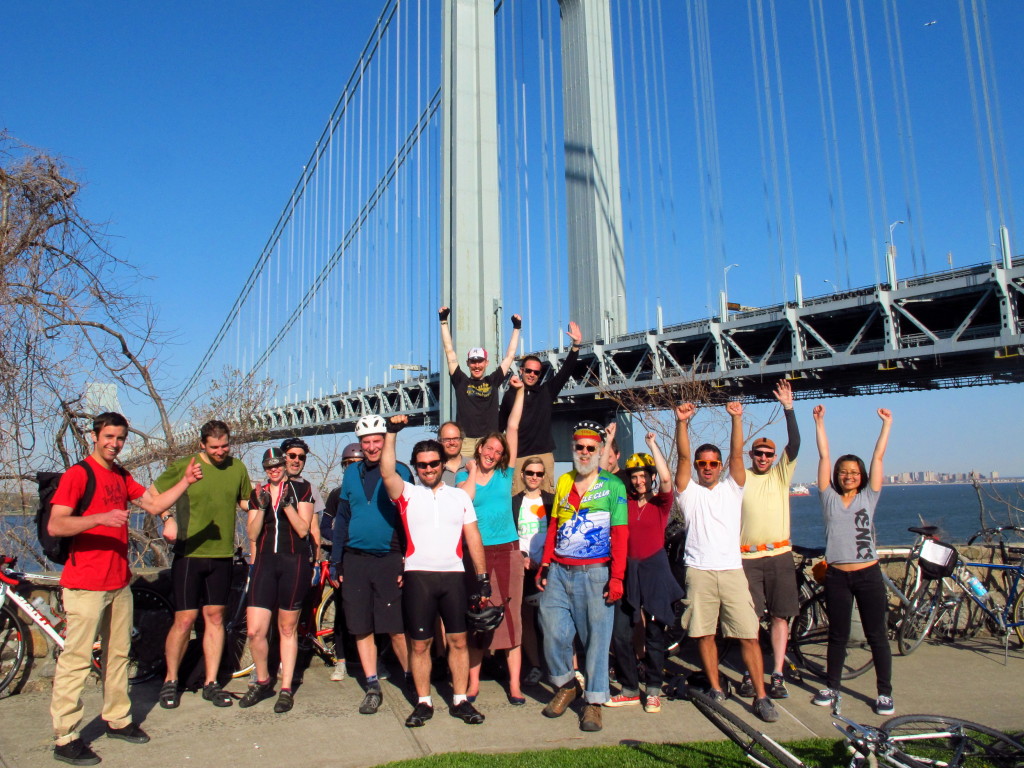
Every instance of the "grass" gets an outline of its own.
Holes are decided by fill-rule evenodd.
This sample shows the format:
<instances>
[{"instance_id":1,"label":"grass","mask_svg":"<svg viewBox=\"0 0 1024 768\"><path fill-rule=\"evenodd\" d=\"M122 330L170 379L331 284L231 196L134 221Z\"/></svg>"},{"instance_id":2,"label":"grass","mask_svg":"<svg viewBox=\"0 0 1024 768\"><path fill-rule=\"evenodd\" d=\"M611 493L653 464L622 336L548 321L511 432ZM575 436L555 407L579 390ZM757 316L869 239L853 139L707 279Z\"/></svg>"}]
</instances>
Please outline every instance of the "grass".
<instances>
[{"instance_id":1,"label":"grass","mask_svg":"<svg viewBox=\"0 0 1024 768\"><path fill-rule=\"evenodd\" d=\"M679 766L683 768L749 768L752 764L738 747L729 741L676 744L632 743L618 746L575 749L559 749L497 754L484 754L463 752L439 754L417 759L386 763L387 768L502 768L514 766L518 768L663 768L667 766ZM813 739L788 744L786 748L810 766L844 766L849 759L841 742L830 739Z\"/></svg>"}]
</instances>

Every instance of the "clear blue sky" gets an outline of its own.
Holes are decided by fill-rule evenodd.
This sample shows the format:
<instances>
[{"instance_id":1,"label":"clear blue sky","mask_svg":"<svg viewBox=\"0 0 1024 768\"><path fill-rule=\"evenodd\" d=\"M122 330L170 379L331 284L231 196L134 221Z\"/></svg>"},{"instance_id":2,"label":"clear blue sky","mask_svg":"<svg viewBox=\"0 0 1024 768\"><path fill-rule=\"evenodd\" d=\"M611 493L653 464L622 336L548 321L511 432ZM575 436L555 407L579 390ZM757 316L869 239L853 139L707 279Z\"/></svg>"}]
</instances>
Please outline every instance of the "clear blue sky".
<instances>
[{"instance_id":1,"label":"clear blue sky","mask_svg":"<svg viewBox=\"0 0 1024 768\"><path fill-rule=\"evenodd\" d=\"M151 278L143 287L159 308L163 327L178 334L162 373L168 385L186 378L211 340L271 230L381 8L378 2L241 3L42 3L13 0L5 4L0 125L22 141L63 155L87 183L82 208L94 220L108 222L112 250ZM900 3L909 86L915 106L914 126L924 199L913 249L927 245L929 271L944 268L948 250L958 266L989 258L979 186L956 4L918 1ZM1021 448L1021 385L828 401L835 448L869 454L877 428L873 410L883 404L894 409L896 420L887 469L1024 473ZM745 156L732 148L745 143L756 149L757 124L749 91L733 85L750 74L750 51L727 55L734 41L747 41L747 2L710 3L723 179L736 182L726 210L727 259L742 264L728 276L732 297L747 304L780 300L788 286L772 285L755 263L764 249L765 205L759 189L758 155ZM1024 111L1017 80L1024 67L1024 7L1005 0L988 4L1011 183L1022 166ZM825 279L843 283L831 253L826 208L798 191L799 263L808 294L825 293ZM802 128L819 124L819 114L800 106L800 92L815 88L812 67L793 67L784 59L788 117L797 187L819 190L821 146L803 147ZM674 183L691 190L678 196L678 236L699 244L700 216L686 209L694 193L692 149L682 140L672 147L679 160ZM808 62L813 54L800 17L783 3L778 11L784 54ZM675 78L689 85L685 16L666 21L667 48ZM862 199L850 196L851 239L860 250L888 236L861 225ZM814 446L808 404L801 403L807 475ZM873 283L871 263L854 265L853 285ZM909 228L897 229L896 243L904 260L912 249ZM692 127L688 93L672 119ZM643 325L651 309L631 304L631 325ZM856 176L862 162L857 155L844 158L846 174ZM1024 226L1019 192L1010 218ZM891 190L890 210L899 211L904 195ZM1016 253L1023 251L1024 232L1013 232ZM881 94L888 91L888 73L874 84ZM856 118L847 110L841 123L851 131ZM684 319L692 319L705 314L696 303ZM880 51L885 37L877 30L871 44ZM887 155L886 163L898 168L899 156ZM737 180L752 177L749 193ZM835 51L837 73L845 67ZM905 218L900 212L876 218Z\"/></svg>"}]
</instances>

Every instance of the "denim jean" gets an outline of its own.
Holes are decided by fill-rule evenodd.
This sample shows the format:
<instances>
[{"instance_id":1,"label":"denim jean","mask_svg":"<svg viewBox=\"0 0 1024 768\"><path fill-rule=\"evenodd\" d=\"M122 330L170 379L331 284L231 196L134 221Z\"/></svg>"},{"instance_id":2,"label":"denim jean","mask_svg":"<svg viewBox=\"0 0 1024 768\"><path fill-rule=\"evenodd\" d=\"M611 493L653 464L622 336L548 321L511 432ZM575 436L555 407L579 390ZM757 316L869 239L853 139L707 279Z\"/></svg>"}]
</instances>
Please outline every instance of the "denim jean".
<instances>
[{"instance_id":1,"label":"denim jean","mask_svg":"<svg viewBox=\"0 0 1024 768\"><path fill-rule=\"evenodd\" d=\"M574 676L572 661L574 636L578 635L585 652L586 703L600 704L609 700L609 653L614 617L614 607L605 603L604 593L609 579L609 570L606 564L589 566L585 569L576 570L553 562L548 571L547 585L540 599L539 614L544 637L544 652L553 685L560 687L570 683Z\"/></svg>"}]
</instances>

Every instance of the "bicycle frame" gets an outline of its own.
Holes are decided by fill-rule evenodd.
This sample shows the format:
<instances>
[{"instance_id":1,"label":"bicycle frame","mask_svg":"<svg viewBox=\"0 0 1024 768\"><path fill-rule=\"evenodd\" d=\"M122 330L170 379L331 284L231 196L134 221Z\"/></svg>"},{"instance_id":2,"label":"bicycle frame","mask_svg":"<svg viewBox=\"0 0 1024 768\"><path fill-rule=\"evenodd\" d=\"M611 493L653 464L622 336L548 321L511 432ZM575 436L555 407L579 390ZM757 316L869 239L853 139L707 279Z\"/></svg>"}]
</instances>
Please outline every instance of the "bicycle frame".
<instances>
[{"instance_id":1,"label":"bicycle frame","mask_svg":"<svg viewBox=\"0 0 1024 768\"><path fill-rule=\"evenodd\" d=\"M38 611L29 601L10 588L18 583L16 579L11 579L7 573L0 573L0 607L8 600L14 604L40 628L59 650L64 650L64 638L43 614Z\"/></svg>"},{"instance_id":2,"label":"bicycle frame","mask_svg":"<svg viewBox=\"0 0 1024 768\"><path fill-rule=\"evenodd\" d=\"M1010 621L1011 615L1010 611L1018 596L1022 578L1024 574L1024 561L1016 565L1008 565L958 561L957 569L951 577L964 593L970 599L1007 635L1011 629L1024 625L1024 621L1020 622ZM1014 575L1010 585L1005 604L998 608L988 605L986 600L977 596L967 585L961 577L961 568L970 573L970 568L981 568L992 570L1013 571Z\"/></svg>"}]
</instances>

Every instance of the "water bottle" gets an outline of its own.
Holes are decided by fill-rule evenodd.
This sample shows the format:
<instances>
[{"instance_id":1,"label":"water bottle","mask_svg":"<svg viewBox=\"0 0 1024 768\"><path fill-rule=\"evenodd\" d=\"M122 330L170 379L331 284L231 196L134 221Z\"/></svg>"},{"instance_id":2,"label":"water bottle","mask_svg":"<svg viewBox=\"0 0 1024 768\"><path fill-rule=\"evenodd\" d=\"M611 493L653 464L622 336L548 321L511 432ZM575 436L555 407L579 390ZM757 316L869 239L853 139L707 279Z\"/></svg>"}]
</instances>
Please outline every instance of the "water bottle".
<instances>
[{"instance_id":1,"label":"water bottle","mask_svg":"<svg viewBox=\"0 0 1024 768\"><path fill-rule=\"evenodd\" d=\"M47 601L42 596L38 596L32 600L32 605L53 627L57 627L61 620L55 615Z\"/></svg>"},{"instance_id":2,"label":"water bottle","mask_svg":"<svg viewBox=\"0 0 1024 768\"><path fill-rule=\"evenodd\" d=\"M968 587L976 597L983 600L987 596L988 591L981 582L975 575L970 574L966 581Z\"/></svg>"}]
</instances>

